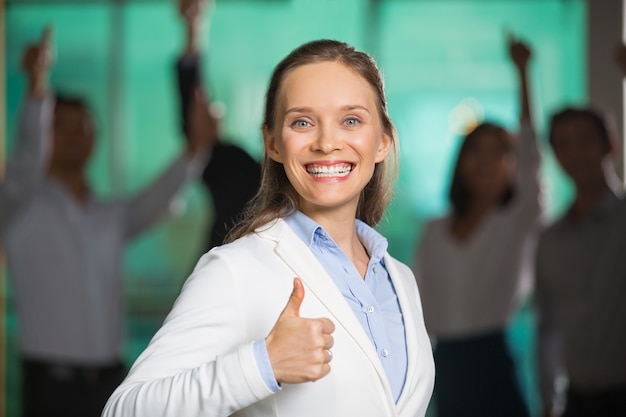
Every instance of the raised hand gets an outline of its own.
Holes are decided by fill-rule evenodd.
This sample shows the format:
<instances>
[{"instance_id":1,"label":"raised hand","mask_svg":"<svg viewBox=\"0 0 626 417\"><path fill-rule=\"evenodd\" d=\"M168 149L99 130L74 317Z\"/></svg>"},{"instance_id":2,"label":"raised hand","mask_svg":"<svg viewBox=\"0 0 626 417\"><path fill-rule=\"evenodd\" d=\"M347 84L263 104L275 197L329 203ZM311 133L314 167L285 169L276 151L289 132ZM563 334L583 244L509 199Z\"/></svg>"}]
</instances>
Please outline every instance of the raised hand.
<instances>
[{"instance_id":1,"label":"raised hand","mask_svg":"<svg viewBox=\"0 0 626 417\"><path fill-rule=\"evenodd\" d=\"M522 71L526 69L527 64L531 57L531 51L527 44L524 43L518 39L509 34L508 36L508 47L509 55L514 64L518 70Z\"/></svg>"},{"instance_id":2,"label":"raised hand","mask_svg":"<svg viewBox=\"0 0 626 417\"><path fill-rule=\"evenodd\" d=\"M206 5L207 0L178 0L178 10L180 14L187 24L196 24L200 19L202 15L203 10Z\"/></svg>"},{"instance_id":3,"label":"raised hand","mask_svg":"<svg viewBox=\"0 0 626 417\"><path fill-rule=\"evenodd\" d=\"M193 54L197 53L198 45L198 35L202 21L202 17L204 10L208 4L208 0L178 0L178 11L184 22L186 31L186 45L185 54Z\"/></svg>"},{"instance_id":4,"label":"raised hand","mask_svg":"<svg viewBox=\"0 0 626 417\"><path fill-rule=\"evenodd\" d=\"M28 45L26 48L22 58L22 68L26 74L28 81L28 88L29 94L36 96L42 96L47 91L47 81L48 71L52 60L51 45L52 27L46 27L43 32L39 43Z\"/></svg>"},{"instance_id":5,"label":"raised hand","mask_svg":"<svg viewBox=\"0 0 626 417\"><path fill-rule=\"evenodd\" d=\"M520 116L520 120L522 121L526 120L532 123L532 115L530 89L528 79L528 63L531 58L532 54L530 47L509 33L507 35L508 53L517 71L519 84Z\"/></svg>"},{"instance_id":6,"label":"raised hand","mask_svg":"<svg viewBox=\"0 0 626 417\"><path fill-rule=\"evenodd\" d=\"M331 349L334 342L332 335L335 327L332 321L327 318L301 318L299 312L305 294L303 284L299 278L294 278L294 287L286 306L266 339L266 345L276 380L280 383L299 383L315 381L327 375L331 370L329 362L333 359Z\"/></svg>"}]
</instances>

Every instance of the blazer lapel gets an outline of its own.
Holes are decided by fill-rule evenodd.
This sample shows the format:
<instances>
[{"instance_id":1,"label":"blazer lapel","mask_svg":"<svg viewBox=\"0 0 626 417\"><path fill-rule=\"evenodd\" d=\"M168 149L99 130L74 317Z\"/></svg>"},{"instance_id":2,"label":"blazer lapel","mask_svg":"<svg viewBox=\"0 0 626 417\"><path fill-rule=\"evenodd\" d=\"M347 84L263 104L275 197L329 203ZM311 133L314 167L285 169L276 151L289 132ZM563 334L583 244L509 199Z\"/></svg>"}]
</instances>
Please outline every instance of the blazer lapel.
<instances>
[{"instance_id":1,"label":"blazer lapel","mask_svg":"<svg viewBox=\"0 0 626 417\"><path fill-rule=\"evenodd\" d=\"M418 335L419 324L416 320L419 313L417 309L417 301L413 295L415 294L414 290L406 285L406 281L401 278L401 273L395 265L389 254L385 255L385 265L389 273L395 289L401 309L404 321L405 333L407 349L407 373L403 390L398 401L398 407L408 400L406 393L413 391L409 387L415 386L416 382L415 379L418 374L419 365L421 358L419 357L420 349Z\"/></svg>"},{"instance_id":2,"label":"blazer lapel","mask_svg":"<svg viewBox=\"0 0 626 417\"><path fill-rule=\"evenodd\" d=\"M272 228L260 233L276 241L276 252L294 272L294 277L299 277L307 288L307 294L315 296L322 305L329 311L336 326L341 326L352 338L369 360L376 370L389 393L391 392L384 369L368 336L331 277L306 245L289 227L282 219L276 223Z\"/></svg>"}]
</instances>

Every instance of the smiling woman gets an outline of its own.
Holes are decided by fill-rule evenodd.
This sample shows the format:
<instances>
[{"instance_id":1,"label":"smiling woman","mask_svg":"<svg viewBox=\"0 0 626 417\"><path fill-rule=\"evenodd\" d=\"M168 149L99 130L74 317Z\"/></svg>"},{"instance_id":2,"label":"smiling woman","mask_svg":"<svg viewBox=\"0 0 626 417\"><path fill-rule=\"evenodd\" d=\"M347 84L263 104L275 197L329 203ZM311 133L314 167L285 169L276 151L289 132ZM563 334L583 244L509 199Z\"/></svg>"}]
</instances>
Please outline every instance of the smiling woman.
<instances>
[{"instance_id":1,"label":"smiling woman","mask_svg":"<svg viewBox=\"0 0 626 417\"><path fill-rule=\"evenodd\" d=\"M284 78L279 109L276 115L276 122L273 128L264 127L265 146L270 158L283 166L291 184L297 192L299 209L319 223L331 207L333 216L340 212L354 219L361 191L371 179L376 165L387 157L393 142L393 138L383 132L374 89L362 78L344 64L336 62L323 62L296 68ZM327 90L333 91L332 99L328 98Z\"/></svg>"},{"instance_id":2,"label":"smiling woman","mask_svg":"<svg viewBox=\"0 0 626 417\"><path fill-rule=\"evenodd\" d=\"M264 128L265 159L262 186L242 223L231 235L229 243L211 250L201 258L163 325L109 401L103 415L112 416L343 416L350 415L424 417L435 380L430 342L424 326L419 295L411 269L387 254L387 240L373 229L386 207L390 178L385 163L394 144L394 128L387 114L380 73L371 57L342 42L325 40L309 42L293 51L274 70L268 93Z\"/></svg>"}]
</instances>

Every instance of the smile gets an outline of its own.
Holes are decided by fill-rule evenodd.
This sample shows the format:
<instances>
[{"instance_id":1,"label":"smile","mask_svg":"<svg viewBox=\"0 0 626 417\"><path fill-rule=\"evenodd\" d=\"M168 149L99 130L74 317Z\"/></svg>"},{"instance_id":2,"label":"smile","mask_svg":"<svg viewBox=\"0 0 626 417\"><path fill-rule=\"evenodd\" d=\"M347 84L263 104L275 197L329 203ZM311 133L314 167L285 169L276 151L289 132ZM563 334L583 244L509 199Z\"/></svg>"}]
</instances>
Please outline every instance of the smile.
<instances>
[{"instance_id":1,"label":"smile","mask_svg":"<svg viewBox=\"0 0 626 417\"><path fill-rule=\"evenodd\" d=\"M339 164L327 166L328 165L322 165L312 164L306 166L306 171L311 175L317 178L332 177L344 177L348 175L353 169L353 165L349 164Z\"/></svg>"}]
</instances>

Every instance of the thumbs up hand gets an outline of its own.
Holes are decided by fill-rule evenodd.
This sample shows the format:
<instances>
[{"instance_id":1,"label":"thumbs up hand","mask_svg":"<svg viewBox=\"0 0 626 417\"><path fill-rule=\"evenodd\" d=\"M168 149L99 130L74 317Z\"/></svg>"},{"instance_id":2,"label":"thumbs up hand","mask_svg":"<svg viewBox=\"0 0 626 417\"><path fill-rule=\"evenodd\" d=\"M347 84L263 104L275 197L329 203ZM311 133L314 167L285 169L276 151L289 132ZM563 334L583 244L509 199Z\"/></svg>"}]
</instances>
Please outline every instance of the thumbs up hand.
<instances>
[{"instance_id":1,"label":"thumbs up hand","mask_svg":"<svg viewBox=\"0 0 626 417\"><path fill-rule=\"evenodd\" d=\"M266 339L266 345L276 380L280 383L299 383L319 380L330 372L330 362L332 358L333 339L332 334L335 328L333 322L327 318L310 319L300 317L299 312L305 294L303 284L299 278L294 278L294 287L286 306Z\"/></svg>"}]
</instances>

